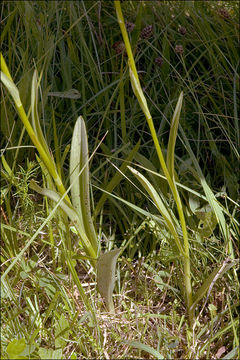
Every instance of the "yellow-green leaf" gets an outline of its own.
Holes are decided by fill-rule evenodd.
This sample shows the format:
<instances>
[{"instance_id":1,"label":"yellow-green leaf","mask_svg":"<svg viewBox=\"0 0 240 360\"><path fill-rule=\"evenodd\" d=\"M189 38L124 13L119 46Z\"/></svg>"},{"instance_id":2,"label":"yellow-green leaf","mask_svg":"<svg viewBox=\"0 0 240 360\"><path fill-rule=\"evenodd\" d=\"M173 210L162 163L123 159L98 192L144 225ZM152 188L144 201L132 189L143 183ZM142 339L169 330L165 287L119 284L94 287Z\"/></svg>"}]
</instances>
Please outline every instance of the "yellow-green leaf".
<instances>
[{"instance_id":1,"label":"yellow-green leaf","mask_svg":"<svg viewBox=\"0 0 240 360\"><path fill-rule=\"evenodd\" d=\"M10 359L17 359L19 355L23 352L26 346L25 339L23 338L19 339L15 339L11 341L8 345L6 349L6 351L8 354Z\"/></svg>"},{"instance_id":2,"label":"yellow-green leaf","mask_svg":"<svg viewBox=\"0 0 240 360\"><path fill-rule=\"evenodd\" d=\"M17 107L20 107L22 103L21 102L19 92L15 84L1 71L1 80L8 90L13 98L14 101Z\"/></svg>"}]
</instances>

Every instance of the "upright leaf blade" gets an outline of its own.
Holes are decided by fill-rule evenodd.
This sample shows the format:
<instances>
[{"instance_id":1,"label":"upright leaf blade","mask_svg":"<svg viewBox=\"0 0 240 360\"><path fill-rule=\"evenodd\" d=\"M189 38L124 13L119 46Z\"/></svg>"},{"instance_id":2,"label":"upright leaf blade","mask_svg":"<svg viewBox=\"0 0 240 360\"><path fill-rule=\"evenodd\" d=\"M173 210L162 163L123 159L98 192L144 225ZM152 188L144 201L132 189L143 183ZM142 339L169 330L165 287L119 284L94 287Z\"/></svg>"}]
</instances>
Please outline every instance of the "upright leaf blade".
<instances>
[{"instance_id":1,"label":"upright leaf blade","mask_svg":"<svg viewBox=\"0 0 240 360\"><path fill-rule=\"evenodd\" d=\"M142 90L138 76L136 77L134 72L132 69L129 60L129 72L132 88L134 93L138 100L139 104L147 119L151 119L151 115L148 108L147 102Z\"/></svg>"},{"instance_id":2,"label":"upright leaf blade","mask_svg":"<svg viewBox=\"0 0 240 360\"><path fill-rule=\"evenodd\" d=\"M117 259L119 255L121 250L120 249L116 249L111 251L110 251L100 255L97 262L97 281L98 289L100 293L105 301L108 311L113 312L114 312L114 307L112 298L113 288L114 290L115 276L115 271Z\"/></svg>"},{"instance_id":3,"label":"upright leaf blade","mask_svg":"<svg viewBox=\"0 0 240 360\"><path fill-rule=\"evenodd\" d=\"M73 132L71 146L69 171L70 171L71 196L72 203L78 214L81 222L83 225L82 210L81 206L80 189L79 178L81 162L81 131L82 129L80 117L79 117L76 122Z\"/></svg>"},{"instance_id":4,"label":"upright leaf blade","mask_svg":"<svg viewBox=\"0 0 240 360\"><path fill-rule=\"evenodd\" d=\"M175 109L171 123L171 127L170 132L168 144L167 155L167 165L169 173L172 179L174 178L174 157L176 140L179 121L182 106L183 96L183 92L181 92Z\"/></svg>"},{"instance_id":5,"label":"upright leaf blade","mask_svg":"<svg viewBox=\"0 0 240 360\"><path fill-rule=\"evenodd\" d=\"M38 77L37 72L35 69L32 80L31 97L31 105L32 125L35 133L39 141L47 154L48 154L49 158L51 158L51 156L48 145L47 144L41 129L39 118L37 106L38 104Z\"/></svg>"},{"instance_id":6,"label":"upright leaf blade","mask_svg":"<svg viewBox=\"0 0 240 360\"><path fill-rule=\"evenodd\" d=\"M88 143L87 134L86 130L85 123L82 117L80 117L81 125L81 161L80 165L82 170L82 173L79 179L80 181L80 191L82 211L84 226L86 233L92 244L92 245L97 253L98 248L98 244L96 232L93 223L91 215L90 199L89 190L89 182L90 184L89 175L89 166L88 147Z\"/></svg>"},{"instance_id":7,"label":"upright leaf blade","mask_svg":"<svg viewBox=\"0 0 240 360\"><path fill-rule=\"evenodd\" d=\"M29 121L28 117L24 109L20 98L19 91L16 86L13 82L7 66L3 57L1 53L1 69L3 69L3 73L1 70L1 79L4 84L7 88L13 98L14 101L17 108L18 113L27 131L33 143L36 147L49 172L53 178L56 185L60 193L62 194L66 192L61 179L57 173L55 164L53 160L49 155L49 153L45 151L45 149L42 144L39 140L38 137ZM69 201L68 195L66 195L66 199Z\"/></svg>"},{"instance_id":8,"label":"upright leaf blade","mask_svg":"<svg viewBox=\"0 0 240 360\"><path fill-rule=\"evenodd\" d=\"M79 216L80 222L83 228L96 253L98 249L97 237L91 216L90 202L89 189L89 185L88 146L86 129L84 121L81 115L77 120L75 125L72 139L70 159L70 174L71 192L73 205L77 212Z\"/></svg>"}]
</instances>

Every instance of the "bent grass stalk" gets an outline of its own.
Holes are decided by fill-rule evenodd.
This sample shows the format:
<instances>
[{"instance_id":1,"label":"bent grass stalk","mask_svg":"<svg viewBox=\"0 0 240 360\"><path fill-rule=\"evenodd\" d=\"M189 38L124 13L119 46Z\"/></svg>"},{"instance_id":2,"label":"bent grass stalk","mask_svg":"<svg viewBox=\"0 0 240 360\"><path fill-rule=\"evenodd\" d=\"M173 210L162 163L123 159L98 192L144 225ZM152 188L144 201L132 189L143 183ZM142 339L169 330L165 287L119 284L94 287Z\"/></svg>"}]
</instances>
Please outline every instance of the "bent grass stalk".
<instances>
[{"instance_id":1,"label":"bent grass stalk","mask_svg":"<svg viewBox=\"0 0 240 360\"><path fill-rule=\"evenodd\" d=\"M114 1L119 25L121 30L127 53L130 77L131 82L134 93L138 100L139 104L145 115L154 143L157 153L163 172L167 179L170 188L177 206L180 221L183 234L184 244L184 254L183 258L184 266L184 280L186 296L186 302L190 327L192 326L194 318L194 310L192 310L192 293L191 276L189 250L189 243L185 219L181 201L174 177L174 153L176 136L176 132L178 124L182 102L183 97L183 93L180 94L174 115L176 120L174 122L172 130L172 135L169 140L168 157L168 167L165 161L163 155L157 136L151 115L148 107L147 102L142 90L137 71L131 47L126 29L121 7L120 1Z\"/></svg>"}]
</instances>

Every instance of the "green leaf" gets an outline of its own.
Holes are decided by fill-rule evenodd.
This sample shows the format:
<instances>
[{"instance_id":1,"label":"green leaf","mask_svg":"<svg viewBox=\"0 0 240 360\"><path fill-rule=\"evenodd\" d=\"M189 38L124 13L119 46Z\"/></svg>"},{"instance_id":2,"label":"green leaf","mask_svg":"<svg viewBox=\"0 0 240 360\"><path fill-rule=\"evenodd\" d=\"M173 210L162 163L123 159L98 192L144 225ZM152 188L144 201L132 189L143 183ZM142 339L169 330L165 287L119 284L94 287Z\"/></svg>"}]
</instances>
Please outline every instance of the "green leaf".
<instances>
[{"instance_id":1,"label":"green leaf","mask_svg":"<svg viewBox=\"0 0 240 360\"><path fill-rule=\"evenodd\" d=\"M35 69L32 80L31 99L31 106L32 124L35 134L38 140L41 144L49 158L51 159L52 157L50 153L49 148L44 137L41 127L38 114L38 107L37 109L38 103L38 87L39 87L37 71Z\"/></svg>"},{"instance_id":2,"label":"green leaf","mask_svg":"<svg viewBox=\"0 0 240 360\"><path fill-rule=\"evenodd\" d=\"M80 237L85 250L88 256L91 256L92 258L96 258L96 253L93 248L89 240L81 223L80 223L78 215L76 211L71 204L70 204L65 200L57 193L53 191L48 189L44 189L39 186L32 180L30 183L30 188L34 190L40 194L47 197L56 202L59 202L59 205L62 209L67 215L73 223L77 230Z\"/></svg>"},{"instance_id":3,"label":"green leaf","mask_svg":"<svg viewBox=\"0 0 240 360\"><path fill-rule=\"evenodd\" d=\"M11 341L8 345L6 349L6 351L8 354L10 359L17 359L19 355L23 352L26 346L25 339L23 338L19 339L15 339Z\"/></svg>"},{"instance_id":4,"label":"green leaf","mask_svg":"<svg viewBox=\"0 0 240 360\"><path fill-rule=\"evenodd\" d=\"M186 148L189 153L190 157L192 160L197 171L198 172L193 174L198 178L202 186L206 196L208 202L215 214L220 227L221 231L223 235L226 240L228 239L228 235L226 222L223 211L219 203L218 203L214 194L208 185L197 160L192 150L186 135L185 134L183 130L180 125L180 127L181 133L183 137L185 145Z\"/></svg>"},{"instance_id":5,"label":"green leaf","mask_svg":"<svg viewBox=\"0 0 240 360\"><path fill-rule=\"evenodd\" d=\"M77 360L77 354L75 353L73 353L70 358L72 360Z\"/></svg>"},{"instance_id":6,"label":"green leaf","mask_svg":"<svg viewBox=\"0 0 240 360\"><path fill-rule=\"evenodd\" d=\"M167 32L166 32L163 34L164 36L162 40L162 56L164 60L163 64L161 68L161 80L164 85L165 83L166 88L170 88L170 80L169 76L170 70L170 52L169 41L167 36Z\"/></svg>"},{"instance_id":7,"label":"green leaf","mask_svg":"<svg viewBox=\"0 0 240 360\"><path fill-rule=\"evenodd\" d=\"M233 349L227 354L222 358L222 360L226 360L239 358L239 348L238 346Z\"/></svg>"},{"instance_id":8,"label":"green leaf","mask_svg":"<svg viewBox=\"0 0 240 360\"><path fill-rule=\"evenodd\" d=\"M172 179L174 178L174 157L176 140L179 121L182 106L183 96L183 92L181 92L175 109L171 123L170 133L169 138L167 152L167 165L169 173Z\"/></svg>"},{"instance_id":9,"label":"green leaf","mask_svg":"<svg viewBox=\"0 0 240 360\"><path fill-rule=\"evenodd\" d=\"M11 80L9 77L7 77L1 70L1 80L8 90L13 98L14 101L17 107L20 107L22 104L20 98L19 91L16 86Z\"/></svg>"},{"instance_id":10,"label":"green leaf","mask_svg":"<svg viewBox=\"0 0 240 360\"><path fill-rule=\"evenodd\" d=\"M38 352L39 355L41 360L43 359L50 360L57 360L62 359L62 349L60 349L54 350L50 348L51 349L46 349L41 347Z\"/></svg>"},{"instance_id":11,"label":"green leaf","mask_svg":"<svg viewBox=\"0 0 240 360\"><path fill-rule=\"evenodd\" d=\"M77 99L81 98L81 95L77 89L71 89L61 92L48 92L48 96L58 97L62 98Z\"/></svg>"},{"instance_id":12,"label":"green leaf","mask_svg":"<svg viewBox=\"0 0 240 360\"><path fill-rule=\"evenodd\" d=\"M81 169L81 150L82 152L81 143L82 138L81 131L82 131L81 118L78 118L75 125L72 138L70 157L70 169L69 167L70 175L70 184L72 185L71 189L71 193L72 203L78 214L82 225L83 227L83 220L81 202L80 188L79 177L80 176L82 175L80 170L84 170L85 169Z\"/></svg>"},{"instance_id":13,"label":"green leaf","mask_svg":"<svg viewBox=\"0 0 240 360\"><path fill-rule=\"evenodd\" d=\"M98 248L98 244L96 232L92 221L90 205L89 186L88 145L87 140L87 136L85 124L83 118L80 116L77 120L74 129L72 138L70 158L70 178L72 201L73 205L76 210L83 228L96 253Z\"/></svg>"},{"instance_id":14,"label":"green leaf","mask_svg":"<svg viewBox=\"0 0 240 360\"><path fill-rule=\"evenodd\" d=\"M26 359L29 359L29 355L34 352L34 351L36 347L35 345L26 345L25 349L22 351L20 356L22 356L20 357L26 356Z\"/></svg>"},{"instance_id":15,"label":"green leaf","mask_svg":"<svg viewBox=\"0 0 240 360\"><path fill-rule=\"evenodd\" d=\"M143 7L144 7L143 2L139 2L138 11L136 17L135 23L135 27L132 34L132 45L133 49L135 49L137 45L139 38L141 30L142 21Z\"/></svg>"},{"instance_id":16,"label":"green leaf","mask_svg":"<svg viewBox=\"0 0 240 360\"><path fill-rule=\"evenodd\" d=\"M100 255L97 262L97 281L98 289L101 295L105 301L108 311L113 312L114 312L114 308L113 304L112 295L114 287L115 279L115 271L117 259L120 253L120 249L117 249L110 251Z\"/></svg>"},{"instance_id":17,"label":"green leaf","mask_svg":"<svg viewBox=\"0 0 240 360\"><path fill-rule=\"evenodd\" d=\"M55 347L58 348L64 348L66 344L65 338L67 341L69 338L69 332L70 328L69 327L69 323L66 319L62 313L59 319L55 329Z\"/></svg>"},{"instance_id":18,"label":"green leaf","mask_svg":"<svg viewBox=\"0 0 240 360\"><path fill-rule=\"evenodd\" d=\"M2 154L1 156L2 164L5 170L9 176L10 178L14 177L13 171L12 170L9 166L6 160L4 155Z\"/></svg>"},{"instance_id":19,"label":"green leaf","mask_svg":"<svg viewBox=\"0 0 240 360\"><path fill-rule=\"evenodd\" d=\"M233 260L231 261L228 257L223 263L223 264L216 268L205 280L194 296L193 299L193 303L191 307L193 310L206 293L208 290L208 297L216 281L220 278L230 269L239 262L237 261L239 260Z\"/></svg>"},{"instance_id":20,"label":"green leaf","mask_svg":"<svg viewBox=\"0 0 240 360\"><path fill-rule=\"evenodd\" d=\"M147 179L141 174L136 170L129 166L128 167L130 170L137 178L143 186L150 196L160 213L163 217L169 230L173 236L177 246L181 254L184 255L184 251L177 232L175 224L169 212L165 206L162 200L157 192Z\"/></svg>"},{"instance_id":21,"label":"green leaf","mask_svg":"<svg viewBox=\"0 0 240 360\"><path fill-rule=\"evenodd\" d=\"M200 202L198 197L197 196L193 196L191 193L189 196L189 206L192 212L195 213L196 210L200 208Z\"/></svg>"},{"instance_id":22,"label":"green leaf","mask_svg":"<svg viewBox=\"0 0 240 360\"><path fill-rule=\"evenodd\" d=\"M146 99L143 93L140 83L139 78L135 76L134 71L131 66L130 61L128 61L129 63L129 72L132 88L134 93L138 100L139 104L147 119L151 118L151 114L150 114Z\"/></svg>"},{"instance_id":23,"label":"green leaf","mask_svg":"<svg viewBox=\"0 0 240 360\"><path fill-rule=\"evenodd\" d=\"M198 226L198 231L200 234L201 235L205 237L210 237L212 234L218 223L214 210L213 212L209 206L206 208L207 207L195 211L195 215L200 219Z\"/></svg>"},{"instance_id":24,"label":"green leaf","mask_svg":"<svg viewBox=\"0 0 240 360\"><path fill-rule=\"evenodd\" d=\"M140 342L134 341L123 341L123 343L127 344L132 347L146 352L154 356L154 358L159 359L164 359L164 356L162 355L156 350L148 345L146 345Z\"/></svg>"},{"instance_id":25,"label":"green leaf","mask_svg":"<svg viewBox=\"0 0 240 360\"><path fill-rule=\"evenodd\" d=\"M28 278L29 276L29 274L24 271L21 271L20 274L20 276L23 280Z\"/></svg>"},{"instance_id":26,"label":"green leaf","mask_svg":"<svg viewBox=\"0 0 240 360\"><path fill-rule=\"evenodd\" d=\"M39 286L43 288L44 288L44 289L49 297L50 298L52 298L56 292L56 290L54 286L50 283L50 280L44 277L40 277L39 280Z\"/></svg>"}]
</instances>

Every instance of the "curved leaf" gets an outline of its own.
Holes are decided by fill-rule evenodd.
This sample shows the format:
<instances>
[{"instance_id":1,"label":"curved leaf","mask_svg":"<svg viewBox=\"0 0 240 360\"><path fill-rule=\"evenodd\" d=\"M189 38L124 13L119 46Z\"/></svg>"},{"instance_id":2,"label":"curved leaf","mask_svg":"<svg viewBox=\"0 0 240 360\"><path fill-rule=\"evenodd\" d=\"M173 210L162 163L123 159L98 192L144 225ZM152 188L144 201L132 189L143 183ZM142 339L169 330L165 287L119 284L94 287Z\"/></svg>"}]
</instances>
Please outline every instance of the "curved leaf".
<instances>
[{"instance_id":1,"label":"curved leaf","mask_svg":"<svg viewBox=\"0 0 240 360\"><path fill-rule=\"evenodd\" d=\"M146 352L154 356L154 358L159 359L164 359L164 356L162 355L156 350L148 345L144 344L140 342L134 341L123 341L123 343L127 344L132 347Z\"/></svg>"},{"instance_id":2,"label":"curved leaf","mask_svg":"<svg viewBox=\"0 0 240 360\"><path fill-rule=\"evenodd\" d=\"M20 107L22 104L20 98L19 92L16 86L11 79L7 76L1 71L1 80L3 83L7 88L13 98L15 103L17 107Z\"/></svg>"},{"instance_id":3,"label":"curved leaf","mask_svg":"<svg viewBox=\"0 0 240 360\"><path fill-rule=\"evenodd\" d=\"M148 180L141 174L136 170L129 166L128 167L130 170L137 178L143 186L150 196L154 203L157 208L163 217L170 231L173 236L177 246L181 254L184 255L184 251L178 235L176 229L176 227L169 213L162 200L157 192Z\"/></svg>"},{"instance_id":4,"label":"curved leaf","mask_svg":"<svg viewBox=\"0 0 240 360\"><path fill-rule=\"evenodd\" d=\"M222 265L213 270L213 271L205 280L202 285L198 290L195 295L193 299L193 303L191 307L193 309L196 307L199 302L203 297L207 291L208 291L206 302L211 291L216 281L220 278L230 269L239 262L237 261L239 260L232 260L228 258L223 262L223 264Z\"/></svg>"},{"instance_id":5,"label":"curved leaf","mask_svg":"<svg viewBox=\"0 0 240 360\"><path fill-rule=\"evenodd\" d=\"M94 260L96 257L96 253L89 240L83 228L81 223L80 223L78 215L74 207L61 197L59 194L52 190L46 189L44 189L39 186L32 180L31 180L30 184L30 188L34 190L40 194L47 197L56 202L59 202L59 205L62 209L67 215L73 223L77 230L80 237L85 250L88 256L92 257Z\"/></svg>"}]
</instances>

